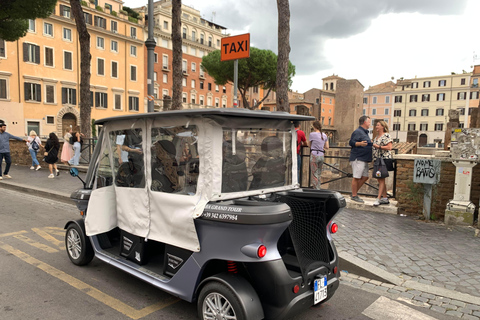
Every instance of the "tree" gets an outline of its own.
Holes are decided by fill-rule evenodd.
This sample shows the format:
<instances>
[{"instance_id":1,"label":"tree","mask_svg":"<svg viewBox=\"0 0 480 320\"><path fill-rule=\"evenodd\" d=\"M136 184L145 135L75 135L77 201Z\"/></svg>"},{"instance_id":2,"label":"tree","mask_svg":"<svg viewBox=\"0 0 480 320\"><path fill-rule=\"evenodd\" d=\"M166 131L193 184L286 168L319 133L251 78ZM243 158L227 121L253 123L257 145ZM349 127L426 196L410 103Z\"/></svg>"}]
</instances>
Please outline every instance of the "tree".
<instances>
[{"instance_id":1,"label":"tree","mask_svg":"<svg viewBox=\"0 0 480 320\"><path fill-rule=\"evenodd\" d=\"M182 63L182 48L181 25L181 7L182 3L181 0L172 0L172 54L173 58L172 67L172 76L173 80L172 89L173 93L172 98L172 110L177 110L182 109L182 93L183 89L182 82L183 78Z\"/></svg>"},{"instance_id":2,"label":"tree","mask_svg":"<svg viewBox=\"0 0 480 320\"><path fill-rule=\"evenodd\" d=\"M81 131L88 139L91 135L91 125L90 127L91 119L90 94L90 66L91 62L90 45L90 35L87 29L81 4L79 0L70 0L71 11L76 23L77 32L79 36L80 48L80 100L80 113Z\"/></svg>"},{"instance_id":3,"label":"tree","mask_svg":"<svg viewBox=\"0 0 480 320\"><path fill-rule=\"evenodd\" d=\"M277 88L276 105L278 111L290 112L288 93L289 83L288 68L290 48L289 42L290 28L290 19L289 0L277 0L278 20L278 54L276 88Z\"/></svg>"},{"instance_id":4,"label":"tree","mask_svg":"<svg viewBox=\"0 0 480 320\"><path fill-rule=\"evenodd\" d=\"M9 41L14 41L26 35L28 28L28 19L45 18L49 17L53 12L57 0L0 0L0 38Z\"/></svg>"},{"instance_id":5,"label":"tree","mask_svg":"<svg viewBox=\"0 0 480 320\"><path fill-rule=\"evenodd\" d=\"M277 75L277 55L269 50L264 50L252 47L250 49L250 57L245 59L239 59L238 64L238 90L242 97L243 105L249 109L254 109L260 105L266 98L272 90L276 91ZM233 83L234 79L234 61L220 61L221 54L220 50L216 50L203 57L201 66L209 75L213 77L216 83L223 86L226 82ZM246 98L246 93L249 88L260 86L269 91L256 106L250 106ZM287 87L291 83L291 79L295 73L295 67L288 61Z\"/></svg>"}]
</instances>

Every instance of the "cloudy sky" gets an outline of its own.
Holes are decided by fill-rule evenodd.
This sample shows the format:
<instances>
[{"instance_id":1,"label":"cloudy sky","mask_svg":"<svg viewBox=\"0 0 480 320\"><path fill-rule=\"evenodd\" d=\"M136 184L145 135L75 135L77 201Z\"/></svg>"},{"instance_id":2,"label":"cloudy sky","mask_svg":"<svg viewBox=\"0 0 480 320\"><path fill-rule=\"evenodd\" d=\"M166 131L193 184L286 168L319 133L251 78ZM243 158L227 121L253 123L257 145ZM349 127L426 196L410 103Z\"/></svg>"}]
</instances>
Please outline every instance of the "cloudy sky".
<instances>
[{"instance_id":1,"label":"cloudy sky","mask_svg":"<svg viewBox=\"0 0 480 320\"><path fill-rule=\"evenodd\" d=\"M291 89L304 92L312 88L322 88L322 78L334 74L349 79L358 79L366 88L393 79L445 75L455 72L471 71L474 64L480 64L480 45L476 15L480 10L480 1L476 0L290 0L291 22L290 43L291 47L290 60L296 67L296 75ZM231 35L250 33L252 46L277 52L277 9L275 0L183 0L183 4L189 5L200 11L202 16L227 28ZM126 0L124 5L132 7L144 6L149 1L143 0ZM479 58L475 59L474 51Z\"/></svg>"}]
</instances>

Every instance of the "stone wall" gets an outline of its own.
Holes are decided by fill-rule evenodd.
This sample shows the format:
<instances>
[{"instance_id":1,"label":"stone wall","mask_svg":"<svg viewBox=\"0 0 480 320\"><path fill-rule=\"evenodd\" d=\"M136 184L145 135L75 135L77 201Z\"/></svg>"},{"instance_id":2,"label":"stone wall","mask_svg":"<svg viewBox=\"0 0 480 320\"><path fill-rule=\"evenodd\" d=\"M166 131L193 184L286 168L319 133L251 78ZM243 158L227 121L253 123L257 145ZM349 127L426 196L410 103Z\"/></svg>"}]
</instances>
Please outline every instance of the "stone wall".
<instances>
[{"instance_id":1,"label":"stone wall","mask_svg":"<svg viewBox=\"0 0 480 320\"><path fill-rule=\"evenodd\" d=\"M27 146L25 142L14 140L10 140L10 152L12 160L12 164L26 165L31 166L32 162L31 156ZM47 163L43 162L45 148L40 148L37 154L37 158L40 163L41 167L48 167ZM59 159L62 151L63 142L60 142L60 150L58 155ZM46 140L41 140L44 147L46 143Z\"/></svg>"},{"instance_id":2,"label":"stone wall","mask_svg":"<svg viewBox=\"0 0 480 320\"><path fill-rule=\"evenodd\" d=\"M341 79L337 81L337 85L335 97L335 111L334 119L336 119L335 126L337 133L337 137L336 141L341 142L348 142L353 131L358 128L358 120L363 114L363 87L358 80L345 80Z\"/></svg>"}]
</instances>

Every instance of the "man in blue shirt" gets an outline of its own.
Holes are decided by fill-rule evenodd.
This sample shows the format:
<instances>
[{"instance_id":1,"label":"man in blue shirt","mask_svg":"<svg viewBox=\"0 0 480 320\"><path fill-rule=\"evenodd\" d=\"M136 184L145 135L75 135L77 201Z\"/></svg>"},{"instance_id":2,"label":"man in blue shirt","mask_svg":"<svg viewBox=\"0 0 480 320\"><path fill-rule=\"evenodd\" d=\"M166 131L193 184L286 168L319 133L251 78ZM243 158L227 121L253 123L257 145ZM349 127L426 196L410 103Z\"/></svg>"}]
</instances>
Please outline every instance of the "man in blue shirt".
<instances>
[{"instance_id":1,"label":"man in blue shirt","mask_svg":"<svg viewBox=\"0 0 480 320\"><path fill-rule=\"evenodd\" d=\"M0 173L1 175L3 157L4 159L5 157L6 167L4 173L3 171L3 175L4 176L0 175L0 180L3 180L5 178L9 179L12 177L8 174L11 164L10 150L9 139L14 139L26 142L27 140L14 136L6 132L6 124L4 123L0 123Z\"/></svg>"},{"instance_id":2,"label":"man in blue shirt","mask_svg":"<svg viewBox=\"0 0 480 320\"><path fill-rule=\"evenodd\" d=\"M367 116L362 116L359 120L359 126L352 134L349 143L352 149L350 155L349 160L352 167L352 172L353 176L352 183L352 193L351 200L361 203L365 201L356 194L361 187L368 179L368 163L372 161L372 142L368 134L368 130L372 120Z\"/></svg>"}]
</instances>

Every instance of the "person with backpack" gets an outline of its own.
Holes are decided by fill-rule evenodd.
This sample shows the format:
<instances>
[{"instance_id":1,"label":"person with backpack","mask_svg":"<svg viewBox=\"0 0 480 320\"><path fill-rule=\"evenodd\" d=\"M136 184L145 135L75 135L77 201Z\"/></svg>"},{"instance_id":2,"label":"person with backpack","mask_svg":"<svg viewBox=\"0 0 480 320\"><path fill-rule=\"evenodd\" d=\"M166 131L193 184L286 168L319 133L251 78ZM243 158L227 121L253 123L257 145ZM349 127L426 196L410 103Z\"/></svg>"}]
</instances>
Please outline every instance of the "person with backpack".
<instances>
[{"instance_id":1,"label":"person with backpack","mask_svg":"<svg viewBox=\"0 0 480 320\"><path fill-rule=\"evenodd\" d=\"M47 177L51 179L55 177L55 175L59 176L60 173L57 167L56 163L58 160L58 154L60 147L59 139L58 138L54 132L53 132L49 134L49 137L46 143L45 150L46 150L44 160L49 166L50 175ZM55 174L54 174L53 169L55 169Z\"/></svg>"},{"instance_id":2,"label":"person with backpack","mask_svg":"<svg viewBox=\"0 0 480 320\"><path fill-rule=\"evenodd\" d=\"M32 170L37 170L41 169L41 167L37 158L37 154L40 149L42 146L40 138L39 138L34 130L31 130L27 139L27 143L28 149L32 158L32 166L29 168Z\"/></svg>"}]
</instances>

